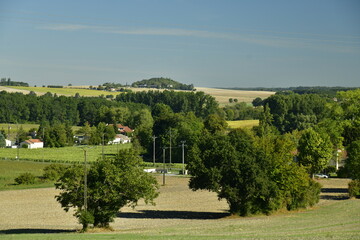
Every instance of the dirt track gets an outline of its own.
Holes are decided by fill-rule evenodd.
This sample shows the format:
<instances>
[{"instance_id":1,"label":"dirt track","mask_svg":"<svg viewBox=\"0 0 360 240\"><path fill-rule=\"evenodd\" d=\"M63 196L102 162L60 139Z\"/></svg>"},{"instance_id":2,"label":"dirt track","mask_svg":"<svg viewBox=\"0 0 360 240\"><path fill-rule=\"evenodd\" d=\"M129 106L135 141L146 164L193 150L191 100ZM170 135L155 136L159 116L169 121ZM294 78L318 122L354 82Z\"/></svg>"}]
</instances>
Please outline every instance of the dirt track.
<instances>
[{"instance_id":1,"label":"dirt track","mask_svg":"<svg viewBox=\"0 0 360 240\"><path fill-rule=\"evenodd\" d=\"M115 230L125 230L134 232L141 231L148 229L155 229L158 225L162 227L196 223L199 227L209 221L227 216L226 210L228 209L226 201L218 201L215 193L204 191L200 191L194 192L188 189L187 183L189 178L167 177L166 186L162 186L160 190L160 195L156 200L156 206L146 205L142 202L134 210L130 208L123 208L116 219L111 225ZM81 227L71 213L64 212L54 198L57 193L56 189L50 188L45 189L36 189L9 191L0 192L0 230L19 229L80 229ZM320 205L326 204L340 198L346 197L347 180L339 179L331 179L329 180L320 180L325 189L322 194L322 199ZM160 184L162 178L158 177Z\"/></svg>"}]
</instances>

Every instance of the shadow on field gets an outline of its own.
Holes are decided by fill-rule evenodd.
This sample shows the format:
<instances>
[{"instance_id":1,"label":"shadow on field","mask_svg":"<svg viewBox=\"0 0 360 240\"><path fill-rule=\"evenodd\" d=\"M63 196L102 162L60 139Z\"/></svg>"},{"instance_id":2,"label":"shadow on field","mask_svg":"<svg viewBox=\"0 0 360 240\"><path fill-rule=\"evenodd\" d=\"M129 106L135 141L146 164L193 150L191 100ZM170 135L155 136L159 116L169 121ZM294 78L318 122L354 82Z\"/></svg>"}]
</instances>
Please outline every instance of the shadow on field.
<instances>
[{"instance_id":1,"label":"shadow on field","mask_svg":"<svg viewBox=\"0 0 360 240\"><path fill-rule=\"evenodd\" d=\"M29 229L23 228L25 229L16 229L0 230L0 235L3 234L41 234L63 233L67 233L76 232L76 230L57 229Z\"/></svg>"},{"instance_id":2,"label":"shadow on field","mask_svg":"<svg viewBox=\"0 0 360 240\"><path fill-rule=\"evenodd\" d=\"M322 188L321 191L321 193L323 193L320 197L321 199L328 200L344 200L349 199L348 193L348 189L346 188ZM329 194L326 194L327 193Z\"/></svg>"},{"instance_id":3,"label":"shadow on field","mask_svg":"<svg viewBox=\"0 0 360 240\"><path fill-rule=\"evenodd\" d=\"M124 218L133 218L137 219L142 218L147 219L145 218L152 219L191 219L198 220L219 219L225 217L230 216L230 214L225 212L224 213L204 212L181 211L165 211L145 210L141 210L141 211L129 213L125 213L121 212L117 214L117 217Z\"/></svg>"}]
</instances>

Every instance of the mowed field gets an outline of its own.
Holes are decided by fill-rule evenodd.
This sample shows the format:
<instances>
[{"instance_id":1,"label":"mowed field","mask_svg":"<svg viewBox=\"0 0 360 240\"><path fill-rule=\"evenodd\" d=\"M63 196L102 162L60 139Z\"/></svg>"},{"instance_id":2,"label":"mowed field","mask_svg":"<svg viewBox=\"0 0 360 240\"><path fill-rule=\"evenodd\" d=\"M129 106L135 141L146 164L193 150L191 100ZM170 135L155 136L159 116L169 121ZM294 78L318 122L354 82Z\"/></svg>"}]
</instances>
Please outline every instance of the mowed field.
<instances>
[{"instance_id":1,"label":"mowed field","mask_svg":"<svg viewBox=\"0 0 360 240\"><path fill-rule=\"evenodd\" d=\"M194 192L188 189L188 178L166 176L166 185L160 187L160 195L156 201L156 206L146 205L142 202L134 209L126 207L121 210L115 220L111 225L113 232L102 232L81 234L74 231L81 228L71 213L65 213L54 199L57 192L54 188L10 191L0 191L0 239L7 239L360 239L360 200L347 199L346 187L349 180L345 179L325 179L319 181L323 186L320 203L313 208L299 211L277 213L270 216L260 216L244 217L229 216L227 212L228 206L225 201L218 201L216 194L206 191L198 191ZM162 177L157 176L160 184Z\"/></svg>"},{"instance_id":2,"label":"mowed field","mask_svg":"<svg viewBox=\"0 0 360 240\"><path fill-rule=\"evenodd\" d=\"M229 98L238 99L238 102L242 102L251 103L253 99L259 97L264 99L276 93L275 92L261 91L248 91L240 90L220 89L214 88L196 87L197 91L202 91L214 97L219 102L220 106L225 106L223 105L229 104ZM58 88L36 87L6 87L0 86L0 91L4 90L11 92L16 92L18 91L27 94L31 91L33 91L39 95L45 94L47 92L56 93L57 95L74 96L77 92L82 96L88 96L113 95L115 96L121 93L117 92L112 92L104 91L92 90L81 88L70 87ZM158 90L157 89L133 88L129 88L136 93L137 91Z\"/></svg>"}]
</instances>

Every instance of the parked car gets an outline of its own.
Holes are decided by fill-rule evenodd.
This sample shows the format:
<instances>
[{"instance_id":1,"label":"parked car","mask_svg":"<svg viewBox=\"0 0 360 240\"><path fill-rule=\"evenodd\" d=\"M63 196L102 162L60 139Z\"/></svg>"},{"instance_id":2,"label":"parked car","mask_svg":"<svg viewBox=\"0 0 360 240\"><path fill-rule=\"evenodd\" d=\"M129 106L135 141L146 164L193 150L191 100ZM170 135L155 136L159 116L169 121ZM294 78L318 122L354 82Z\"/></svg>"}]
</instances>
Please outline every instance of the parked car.
<instances>
[{"instance_id":1,"label":"parked car","mask_svg":"<svg viewBox=\"0 0 360 240\"><path fill-rule=\"evenodd\" d=\"M314 176L318 178L329 178L329 176L324 174L319 173L314 175Z\"/></svg>"}]
</instances>

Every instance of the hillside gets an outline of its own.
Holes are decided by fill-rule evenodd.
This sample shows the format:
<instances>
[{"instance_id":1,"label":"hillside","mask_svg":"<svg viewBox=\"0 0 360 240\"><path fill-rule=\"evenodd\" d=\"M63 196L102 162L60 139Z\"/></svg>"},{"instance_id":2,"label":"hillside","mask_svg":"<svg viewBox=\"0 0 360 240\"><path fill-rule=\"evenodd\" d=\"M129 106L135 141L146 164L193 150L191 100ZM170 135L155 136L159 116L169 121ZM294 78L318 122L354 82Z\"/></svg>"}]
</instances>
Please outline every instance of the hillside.
<instances>
[{"instance_id":1,"label":"hillside","mask_svg":"<svg viewBox=\"0 0 360 240\"><path fill-rule=\"evenodd\" d=\"M193 90L194 88L193 84L188 85L180 83L176 81L169 78L164 78L160 77L162 78L155 78L147 79L135 82L132 85L132 87L148 88L167 89L186 90Z\"/></svg>"}]
</instances>

